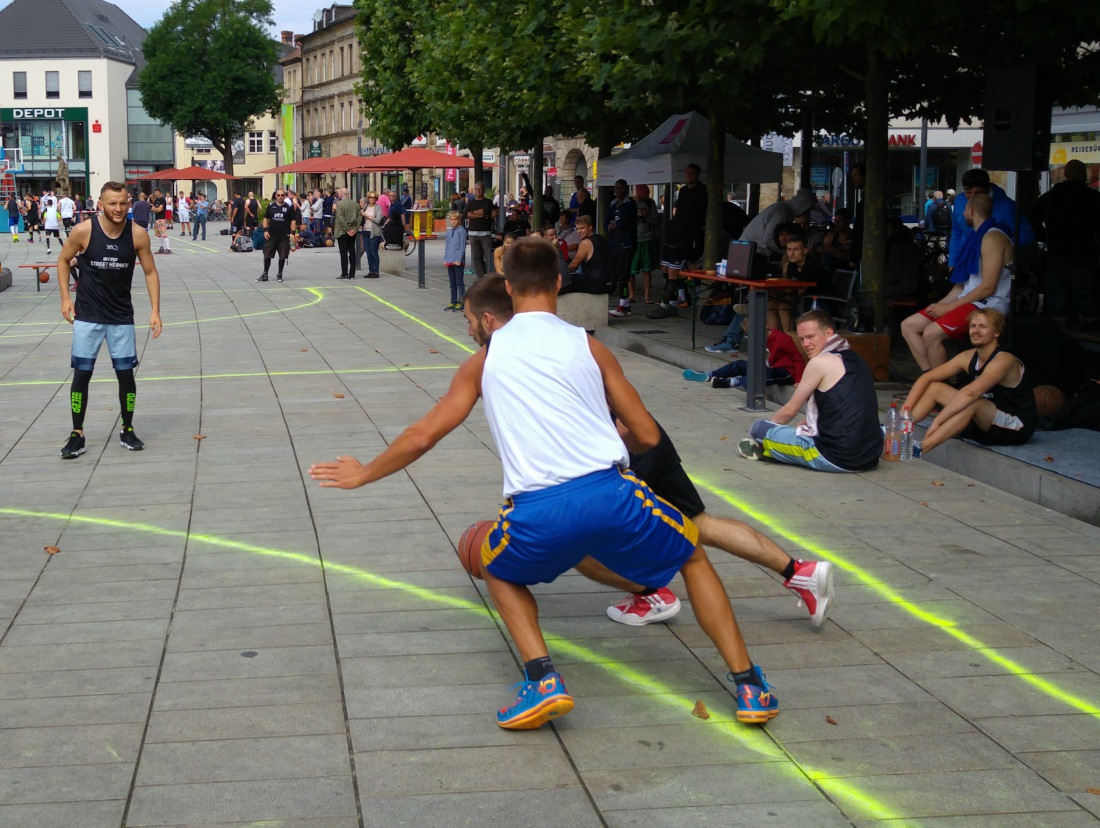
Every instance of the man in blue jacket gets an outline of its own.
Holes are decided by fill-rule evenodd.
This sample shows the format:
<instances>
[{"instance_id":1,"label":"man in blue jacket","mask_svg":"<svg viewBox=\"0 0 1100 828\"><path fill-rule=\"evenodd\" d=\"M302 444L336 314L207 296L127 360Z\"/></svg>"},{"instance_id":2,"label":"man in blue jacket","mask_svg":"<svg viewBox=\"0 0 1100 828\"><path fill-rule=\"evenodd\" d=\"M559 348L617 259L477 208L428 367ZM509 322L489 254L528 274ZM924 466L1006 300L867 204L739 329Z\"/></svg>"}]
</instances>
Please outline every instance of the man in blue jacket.
<instances>
[{"instance_id":1,"label":"man in blue jacket","mask_svg":"<svg viewBox=\"0 0 1100 828\"><path fill-rule=\"evenodd\" d=\"M1000 186L991 183L988 173L981 169L972 169L964 173L962 179L963 193L958 194L952 209L952 229L949 242L949 267L954 270L966 240L976 232L965 220L964 215L968 199L977 193L986 193L993 199L992 219L1005 228L1011 239L1016 231L1017 205ZM1035 232L1027 217L1020 214L1019 240L1014 240L1016 250L1020 250L1035 242ZM964 281L969 274L957 274L958 278L952 278L953 283Z\"/></svg>"}]
</instances>

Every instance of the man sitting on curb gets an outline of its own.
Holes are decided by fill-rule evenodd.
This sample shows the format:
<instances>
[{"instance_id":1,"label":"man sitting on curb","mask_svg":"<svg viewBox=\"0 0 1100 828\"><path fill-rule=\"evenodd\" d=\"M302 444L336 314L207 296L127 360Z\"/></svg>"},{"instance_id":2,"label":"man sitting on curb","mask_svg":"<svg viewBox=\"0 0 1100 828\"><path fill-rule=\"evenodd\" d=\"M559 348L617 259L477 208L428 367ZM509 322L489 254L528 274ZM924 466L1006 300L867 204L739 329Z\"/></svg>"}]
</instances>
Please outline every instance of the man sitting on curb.
<instances>
[{"instance_id":1,"label":"man sitting on curb","mask_svg":"<svg viewBox=\"0 0 1100 828\"><path fill-rule=\"evenodd\" d=\"M799 317L796 330L803 349L810 358L801 381L792 398L769 420L760 420L751 425L750 438L739 441L739 453L748 460L768 459L827 472L856 472L874 469L882 449L882 433L878 418L877 398L871 373L867 365L834 330L832 317L821 310L811 310ZM796 429L785 425L796 417L805 402L806 418Z\"/></svg>"},{"instance_id":2,"label":"man sitting on curb","mask_svg":"<svg viewBox=\"0 0 1100 828\"><path fill-rule=\"evenodd\" d=\"M800 382L805 368L805 359L790 336L784 332L769 327L767 334L766 347L766 362L765 385L773 385L781 383L796 384ZM690 381L705 382L712 380L727 380L727 382L714 382L714 388L744 387L748 364L746 359L737 359L711 371L697 371L685 369L682 374L683 378ZM746 336L748 332L748 319L742 321L742 331Z\"/></svg>"},{"instance_id":3,"label":"man sitting on curb","mask_svg":"<svg viewBox=\"0 0 1100 828\"><path fill-rule=\"evenodd\" d=\"M942 365L947 361L946 342L948 338L961 339L967 334L969 314L977 308L992 308L1006 314L1010 308L1012 275L1010 267L1014 257L1013 243L1005 227L997 225L993 215L993 202L989 196L979 192L968 200L964 209L964 219L974 230L962 247L952 279L956 284L943 299L908 317L902 322L901 331L918 365L924 372Z\"/></svg>"},{"instance_id":4,"label":"man sitting on curb","mask_svg":"<svg viewBox=\"0 0 1100 828\"><path fill-rule=\"evenodd\" d=\"M913 443L913 458L917 457L957 435L988 445L1019 445L1027 442L1035 430L1038 419L1032 383L1021 360L1000 347L999 340L1005 325L1005 316L993 309L978 309L971 312L969 320L969 336L974 348L961 353L948 362L923 374L913 386L904 404L909 407L915 422L920 422L937 406L943 406L922 440ZM947 382L959 374L967 376L968 384L957 390Z\"/></svg>"},{"instance_id":5,"label":"man sitting on curb","mask_svg":"<svg viewBox=\"0 0 1100 828\"><path fill-rule=\"evenodd\" d=\"M657 446L648 450L630 453L630 467L657 495L670 503L691 519L698 529L700 545L715 547L748 561L767 567L783 577L783 586L799 596L799 605L806 607L815 626L823 624L834 600L832 565L828 562L795 560L771 540L741 521L711 516L685 470L669 436L658 423L661 436ZM588 556L575 569L588 578L628 593L626 597L607 608L607 615L613 620L630 626L642 626L671 619L679 613L682 603L669 588L647 589L623 579ZM470 325L469 335L480 345L486 345L494 332L504 326L513 316L512 300L501 277L490 277L477 282L467 293L467 304L478 325ZM631 441L620 422L616 422L629 449Z\"/></svg>"}]
</instances>

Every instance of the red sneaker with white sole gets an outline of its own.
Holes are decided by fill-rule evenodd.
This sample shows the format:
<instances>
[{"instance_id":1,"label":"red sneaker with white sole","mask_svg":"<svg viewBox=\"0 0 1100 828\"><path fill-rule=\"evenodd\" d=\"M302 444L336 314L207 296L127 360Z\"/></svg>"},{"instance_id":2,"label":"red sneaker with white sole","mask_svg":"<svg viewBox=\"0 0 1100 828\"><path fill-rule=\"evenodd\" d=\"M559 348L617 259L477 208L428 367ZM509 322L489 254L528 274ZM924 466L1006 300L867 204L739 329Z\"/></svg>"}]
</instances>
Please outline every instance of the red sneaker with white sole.
<instances>
[{"instance_id":1,"label":"red sneaker with white sole","mask_svg":"<svg viewBox=\"0 0 1100 828\"><path fill-rule=\"evenodd\" d=\"M681 602L669 588L661 588L649 595L630 594L622 601L607 608L607 616L617 622L633 626L643 626L648 624L673 618L681 610Z\"/></svg>"},{"instance_id":2,"label":"red sneaker with white sole","mask_svg":"<svg viewBox=\"0 0 1100 828\"><path fill-rule=\"evenodd\" d=\"M805 605L810 614L812 623L819 627L825 620L833 602L834 594L832 563L826 562L796 560L795 565L795 572L790 579L784 582L784 586L799 595L799 606Z\"/></svg>"}]
</instances>

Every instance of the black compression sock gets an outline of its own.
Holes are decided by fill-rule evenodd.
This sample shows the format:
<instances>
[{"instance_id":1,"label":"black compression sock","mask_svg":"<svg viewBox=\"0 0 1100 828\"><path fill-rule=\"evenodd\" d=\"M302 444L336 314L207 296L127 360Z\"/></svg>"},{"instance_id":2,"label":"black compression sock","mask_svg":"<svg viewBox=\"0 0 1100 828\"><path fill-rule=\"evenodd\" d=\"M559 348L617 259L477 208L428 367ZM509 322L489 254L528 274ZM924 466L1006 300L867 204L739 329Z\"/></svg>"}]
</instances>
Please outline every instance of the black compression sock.
<instances>
[{"instance_id":1,"label":"black compression sock","mask_svg":"<svg viewBox=\"0 0 1100 828\"><path fill-rule=\"evenodd\" d=\"M82 431L87 406L88 392L92 372L80 369L75 369L71 389L71 407L73 430Z\"/></svg>"},{"instance_id":2,"label":"black compression sock","mask_svg":"<svg viewBox=\"0 0 1100 828\"><path fill-rule=\"evenodd\" d=\"M524 668L528 681L539 681L548 674L555 671L551 660L549 656L534 659L525 663Z\"/></svg>"},{"instance_id":3,"label":"black compression sock","mask_svg":"<svg viewBox=\"0 0 1100 828\"><path fill-rule=\"evenodd\" d=\"M782 573L783 581L787 581L795 575L796 565L796 561L792 558Z\"/></svg>"},{"instance_id":4,"label":"black compression sock","mask_svg":"<svg viewBox=\"0 0 1100 828\"><path fill-rule=\"evenodd\" d=\"M758 685L758 679L755 671L750 662L750 667L747 671L735 673L732 674L734 681L737 686L746 685Z\"/></svg>"},{"instance_id":5,"label":"black compression sock","mask_svg":"<svg viewBox=\"0 0 1100 828\"><path fill-rule=\"evenodd\" d=\"M119 396L122 424L124 428L131 428L136 401L136 382L132 368L124 371L115 371L119 384Z\"/></svg>"}]
</instances>

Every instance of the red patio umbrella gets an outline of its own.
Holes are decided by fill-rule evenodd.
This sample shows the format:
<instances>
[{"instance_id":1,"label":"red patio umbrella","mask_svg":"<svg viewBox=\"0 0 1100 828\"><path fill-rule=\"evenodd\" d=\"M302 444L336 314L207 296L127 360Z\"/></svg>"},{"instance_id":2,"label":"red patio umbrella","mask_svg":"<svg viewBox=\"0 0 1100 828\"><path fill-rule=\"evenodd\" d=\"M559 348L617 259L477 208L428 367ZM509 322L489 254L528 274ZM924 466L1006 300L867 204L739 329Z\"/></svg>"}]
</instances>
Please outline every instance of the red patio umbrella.
<instances>
[{"instance_id":1,"label":"red patio umbrella","mask_svg":"<svg viewBox=\"0 0 1100 828\"><path fill-rule=\"evenodd\" d=\"M382 171L406 169L413 170L428 168L471 168L475 165L473 159L465 156L450 155L443 152L415 147L411 147L400 151L362 159L363 164L352 171Z\"/></svg>"}]
</instances>

